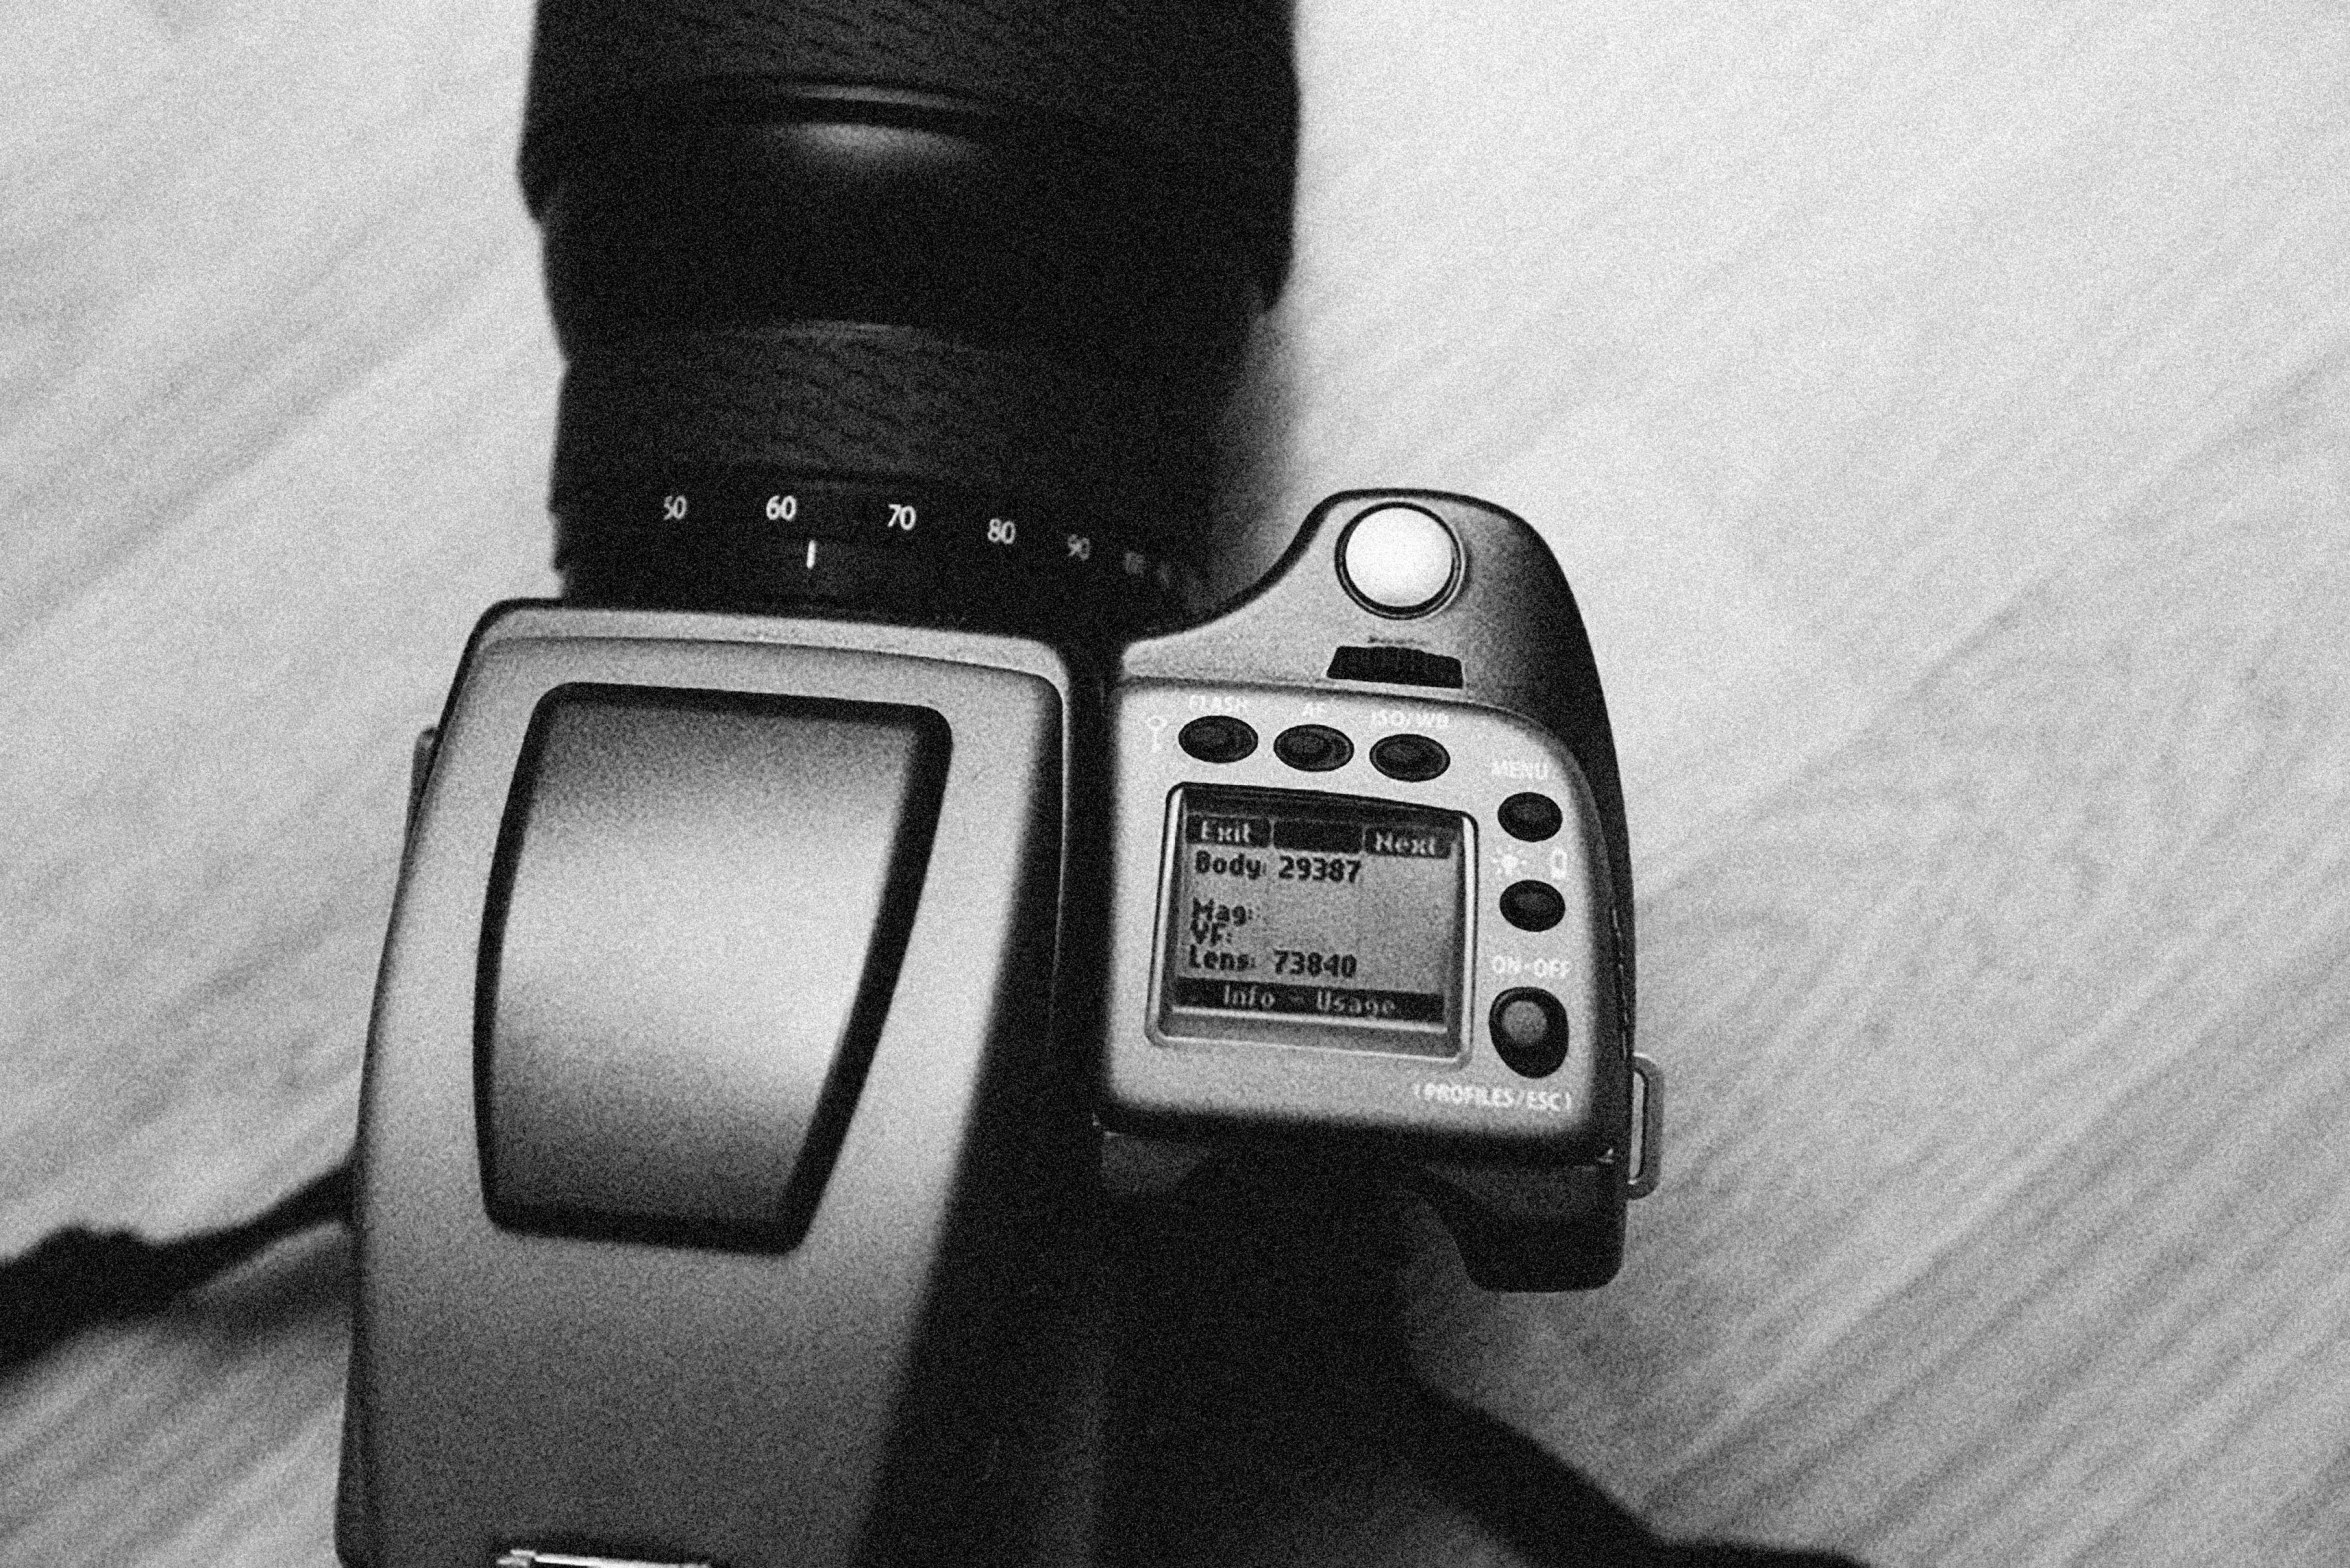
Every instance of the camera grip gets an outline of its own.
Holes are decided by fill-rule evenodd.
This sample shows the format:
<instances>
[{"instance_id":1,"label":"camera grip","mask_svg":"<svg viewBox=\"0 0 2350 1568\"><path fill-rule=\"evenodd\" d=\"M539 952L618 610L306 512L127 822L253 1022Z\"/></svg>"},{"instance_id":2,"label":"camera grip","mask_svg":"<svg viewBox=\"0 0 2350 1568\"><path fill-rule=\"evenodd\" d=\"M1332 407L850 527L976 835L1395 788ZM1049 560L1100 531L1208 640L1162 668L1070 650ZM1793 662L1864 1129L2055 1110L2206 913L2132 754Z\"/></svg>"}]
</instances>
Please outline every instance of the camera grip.
<instances>
[{"instance_id":1,"label":"camera grip","mask_svg":"<svg viewBox=\"0 0 2350 1568\"><path fill-rule=\"evenodd\" d=\"M1108 713L1116 794L1111 982L1099 1080L1113 1189L1137 1194L1171 1185L1171 1163L1150 1146L1217 1153L1274 1169L1298 1158L1419 1191L1447 1222L1472 1280L1491 1289L1562 1290L1604 1285L1621 1263L1625 1201L1652 1188L1659 1159L1659 1077L1634 1057L1632 885L1620 781L1598 675L1571 591L1540 534L1499 507L1437 491L1385 490L1344 493L1315 508L1275 572L1215 620L1133 644L1124 653Z\"/></svg>"}]
</instances>

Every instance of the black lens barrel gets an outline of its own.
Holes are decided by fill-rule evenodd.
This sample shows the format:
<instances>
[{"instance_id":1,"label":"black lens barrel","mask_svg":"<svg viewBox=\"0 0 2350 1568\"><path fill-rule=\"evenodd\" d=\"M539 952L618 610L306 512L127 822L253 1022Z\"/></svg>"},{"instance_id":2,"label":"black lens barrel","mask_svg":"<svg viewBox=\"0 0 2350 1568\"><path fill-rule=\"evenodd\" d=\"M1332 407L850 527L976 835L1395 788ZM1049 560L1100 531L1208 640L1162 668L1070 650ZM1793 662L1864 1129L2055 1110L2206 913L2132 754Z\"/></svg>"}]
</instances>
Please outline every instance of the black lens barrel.
<instances>
[{"instance_id":1,"label":"black lens barrel","mask_svg":"<svg viewBox=\"0 0 2350 1568\"><path fill-rule=\"evenodd\" d=\"M1249 329L1286 271L1296 110L1286 5L1006 3L775 5L541 0L522 162L526 194L544 229L549 296L568 367L560 412L553 497L567 597L603 602L845 611L1045 632L1149 614L1205 498L1212 424ZM818 570L825 538L873 555L856 569Z\"/></svg>"}]
</instances>

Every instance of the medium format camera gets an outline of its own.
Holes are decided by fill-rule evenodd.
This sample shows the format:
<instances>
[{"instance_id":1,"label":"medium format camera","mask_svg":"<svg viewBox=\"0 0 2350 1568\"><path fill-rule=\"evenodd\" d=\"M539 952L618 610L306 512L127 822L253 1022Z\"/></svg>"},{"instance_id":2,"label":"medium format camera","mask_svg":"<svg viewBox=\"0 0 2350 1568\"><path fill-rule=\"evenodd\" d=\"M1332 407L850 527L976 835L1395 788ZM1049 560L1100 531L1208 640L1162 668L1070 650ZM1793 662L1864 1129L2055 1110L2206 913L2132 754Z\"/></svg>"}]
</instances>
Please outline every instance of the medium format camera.
<instances>
[{"instance_id":1,"label":"medium format camera","mask_svg":"<svg viewBox=\"0 0 2350 1568\"><path fill-rule=\"evenodd\" d=\"M1258 5L541 5L522 165L567 361L553 488L563 599L497 606L476 629L439 723L419 744L407 847L369 1041L357 1178L358 1299L337 1544L352 1565L1084 1563L1093 1549L1101 1429L1100 1236L1216 1172L1408 1188L1435 1206L1480 1285L1547 1291L1603 1284L1622 1257L1625 1202L1656 1181L1661 1085L1633 1050L1632 904L1623 806L1599 682L1570 590L1538 534L1497 507L1425 490L1356 490L1320 504L1264 582L1215 614L1186 609L1222 397L1286 266L1296 106L1286 10Z\"/></svg>"}]
</instances>

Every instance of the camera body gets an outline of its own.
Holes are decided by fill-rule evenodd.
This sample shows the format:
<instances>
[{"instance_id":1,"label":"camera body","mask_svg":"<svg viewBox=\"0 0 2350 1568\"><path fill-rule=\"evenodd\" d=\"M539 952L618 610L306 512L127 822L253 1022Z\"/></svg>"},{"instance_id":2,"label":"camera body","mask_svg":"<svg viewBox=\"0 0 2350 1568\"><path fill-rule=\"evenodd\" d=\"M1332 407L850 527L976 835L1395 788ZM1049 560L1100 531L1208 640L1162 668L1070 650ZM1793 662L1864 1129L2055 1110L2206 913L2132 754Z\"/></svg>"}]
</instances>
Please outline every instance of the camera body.
<instances>
[{"instance_id":1,"label":"camera body","mask_svg":"<svg viewBox=\"0 0 2350 1568\"><path fill-rule=\"evenodd\" d=\"M1322 504L1267 582L1218 618L1129 645L1105 679L1024 638L848 621L510 604L484 618L421 765L370 1043L358 1168L359 1305L337 1539L345 1561L373 1568L488 1561L758 1564L1087 1561L1101 1374L1090 1304L1100 1191L1145 1203L1207 1160L1296 1162L1407 1184L1437 1205L1476 1280L1502 1289L1589 1287L1616 1271L1626 1198L1654 1185L1661 1086L1630 1051L1633 935L1622 810L1600 691L1570 592L1534 530L1481 502L1421 492L1357 492Z\"/></svg>"},{"instance_id":2,"label":"camera body","mask_svg":"<svg viewBox=\"0 0 2350 1568\"><path fill-rule=\"evenodd\" d=\"M1622 1257L1624 1205L1656 1177L1660 1083L1633 1054L1632 900L1621 790L1597 675L1569 587L1533 529L1482 502L1420 491L1351 492L1315 508L1275 572L1222 614L1183 624L1224 407L1288 266L1298 116L1290 14L1281 0L1106 6L1023 0L824 6L715 0L539 0L520 167L565 364L550 491L562 602L501 605L477 627L439 725L420 746L407 849L371 1029L355 1176L358 1298L336 1538L354 1568L1083 1564L1131 1488L1102 1484L1119 1406L1104 1305L1161 1231L1225 1225L1214 1195L1270 1182L1284 1214L1382 1182L1425 1195L1481 1285L1548 1291L1603 1283Z\"/></svg>"},{"instance_id":3,"label":"camera body","mask_svg":"<svg viewBox=\"0 0 2350 1568\"><path fill-rule=\"evenodd\" d=\"M1621 1261L1624 1199L1654 1185L1662 1080L1632 1053L1632 904L1620 783L1596 672L1572 594L1538 533L1510 514L1464 497L1417 491L1360 491L1329 498L1310 515L1281 563L1249 597L1209 622L1128 646L1108 700L1110 942L1096 1097L1117 1185L1148 1190L1153 1164L1127 1140L1300 1154L1409 1185L1436 1204L1476 1281L1490 1288L1552 1290L1602 1285ZM1634 1148L1635 1073L1648 1137Z\"/></svg>"}]
</instances>

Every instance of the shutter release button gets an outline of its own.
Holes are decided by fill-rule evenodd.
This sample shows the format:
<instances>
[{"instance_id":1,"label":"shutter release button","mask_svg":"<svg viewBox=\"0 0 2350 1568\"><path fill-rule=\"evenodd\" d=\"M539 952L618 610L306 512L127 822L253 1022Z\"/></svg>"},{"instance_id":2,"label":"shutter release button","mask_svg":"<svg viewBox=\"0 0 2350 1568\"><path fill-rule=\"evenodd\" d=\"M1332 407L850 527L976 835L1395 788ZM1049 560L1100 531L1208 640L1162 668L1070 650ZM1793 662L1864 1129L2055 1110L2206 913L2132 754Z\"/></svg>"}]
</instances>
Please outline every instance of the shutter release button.
<instances>
[{"instance_id":1,"label":"shutter release button","mask_svg":"<svg viewBox=\"0 0 2350 1568\"><path fill-rule=\"evenodd\" d=\"M1412 616L1432 611L1451 589L1459 569L1459 547L1452 533L1441 520L1419 507L1393 504L1372 509L1355 518L1341 537L1337 552L1339 576L1349 592L1369 609L1387 616Z\"/></svg>"}]
</instances>

